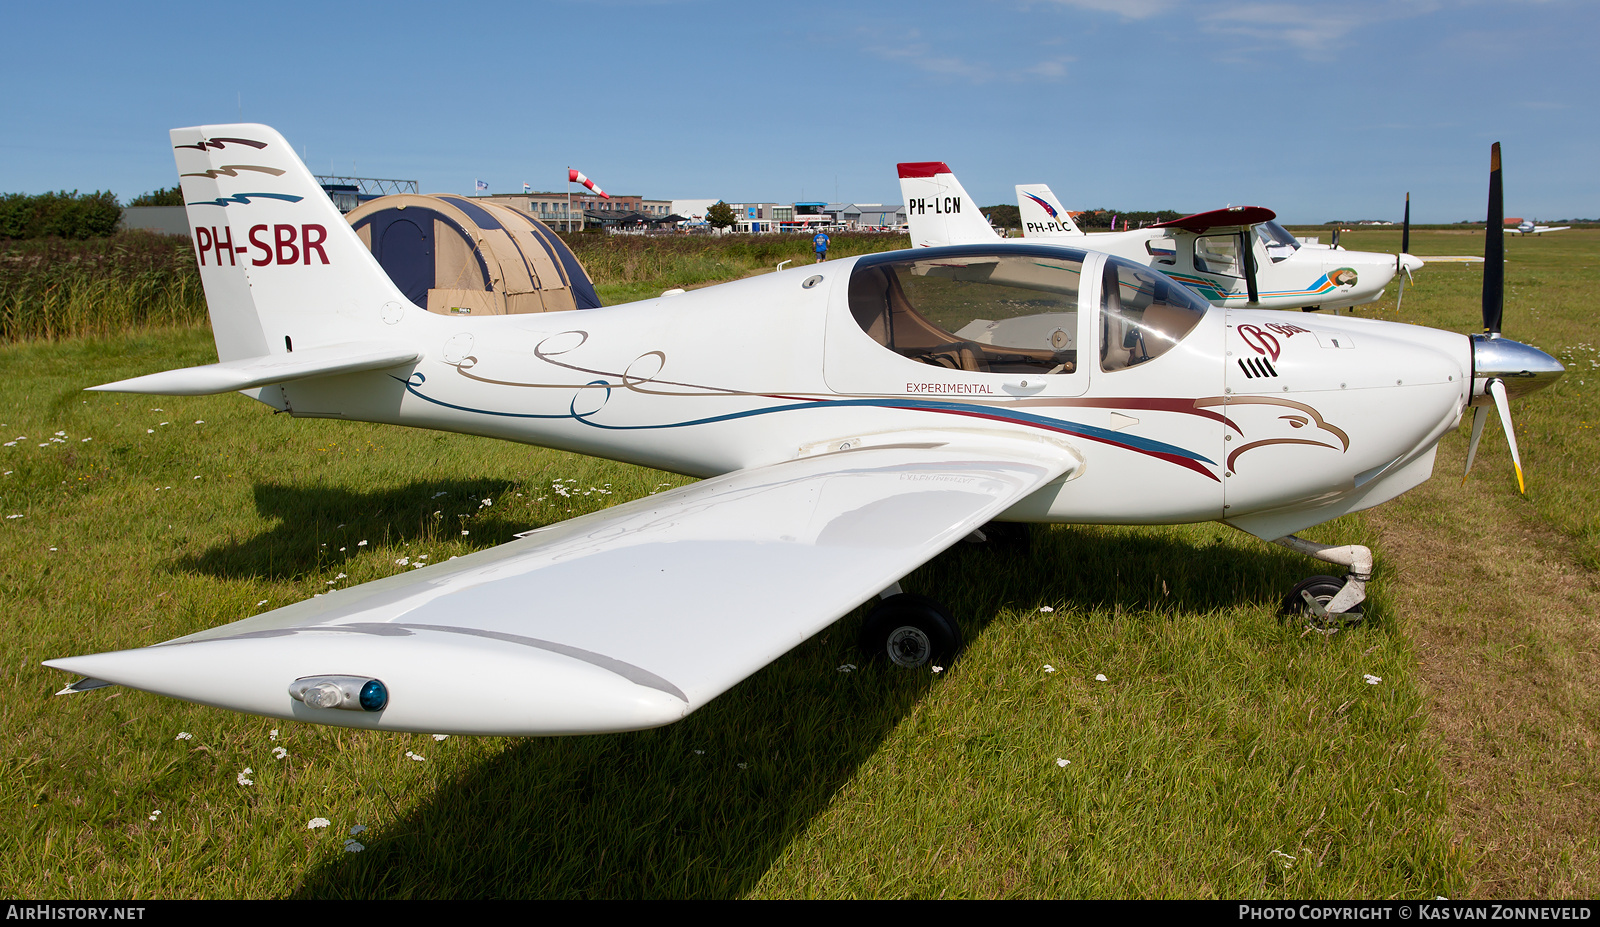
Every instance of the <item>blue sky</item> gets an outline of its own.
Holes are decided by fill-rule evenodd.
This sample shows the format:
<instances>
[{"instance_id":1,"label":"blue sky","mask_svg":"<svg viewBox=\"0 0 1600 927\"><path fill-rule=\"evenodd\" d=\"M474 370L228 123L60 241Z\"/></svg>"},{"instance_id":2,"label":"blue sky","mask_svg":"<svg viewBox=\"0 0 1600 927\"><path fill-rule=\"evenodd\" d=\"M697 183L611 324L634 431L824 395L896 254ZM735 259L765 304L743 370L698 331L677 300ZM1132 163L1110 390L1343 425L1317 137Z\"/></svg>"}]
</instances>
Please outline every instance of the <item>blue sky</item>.
<instances>
[{"instance_id":1,"label":"blue sky","mask_svg":"<svg viewBox=\"0 0 1600 927\"><path fill-rule=\"evenodd\" d=\"M1417 221L1448 222L1484 216L1489 143L1504 142L1508 214L1545 219L1600 216L1600 4L1578 0L1311 0L1297 3L1224 0L1013 0L763 3L686 0L446 4L212 3L12 3L0 76L0 192L111 189L124 199L175 183L168 128L244 120L272 124L305 153L313 171L418 179L424 192L469 192L480 177L497 192L561 188L569 163L612 192L667 199L899 201L896 161L946 160L982 205L1014 201L1014 183L1048 182L1068 207L1203 210L1231 203L1270 206L1289 222L1398 217L1409 189Z\"/></svg>"}]
</instances>

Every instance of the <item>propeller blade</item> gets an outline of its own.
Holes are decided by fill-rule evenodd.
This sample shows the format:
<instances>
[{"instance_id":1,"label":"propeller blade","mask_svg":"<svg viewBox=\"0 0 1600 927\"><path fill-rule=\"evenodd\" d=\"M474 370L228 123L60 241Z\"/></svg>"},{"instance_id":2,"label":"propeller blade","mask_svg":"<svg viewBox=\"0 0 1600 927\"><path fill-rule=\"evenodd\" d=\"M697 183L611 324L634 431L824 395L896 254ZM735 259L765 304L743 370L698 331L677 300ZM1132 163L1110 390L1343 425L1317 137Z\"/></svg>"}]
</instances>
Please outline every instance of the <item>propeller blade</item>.
<instances>
[{"instance_id":1,"label":"propeller blade","mask_svg":"<svg viewBox=\"0 0 1600 927\"><path fill-rule=\"evenodd\" d=\"M1525 494L1525 483L1518 448L1513 429L1508 398L1504 382L1499 379L1493 379L1487 386L1488 391L1493 398L1508 442L1519 486L1519 492Z\"/></svg>"},{"instance_id":2,"label":"propeller blade","mask_svg":"<svg viewBox=\"0 0 1600 927\"><path fill-rule=\"evenodd\" d=\"M1402 305L1405 286L1410 275L1408 269L1405 269L1404 274L1400 279L1397 296L1396 309L1397 313Z\"/></svg>"},{"instance_id":3,"label":"propeller blade","mask_svg":"<svg viewBox=\"0 0 1600 927\"><path fill-rule=\"evenodd\" d=\"M1401 253L1409 253L1410 211L1410 195L1407 191L1405 202L1405 208L1402 231L1402 240Z\"/></svg>"},{"instance_id":4,"label":"propeller blade","mask_svg":"<svg viewBox=\"0 0 1600 927\"><path fill-rule=\"evenodd\" d=\"M1465 484L1474 462L1488 412L1488 406L1478 406L1474 412L1470 441L1462 483Z\"/></svg>"},{"instance_id":5,"label":"propeller blade","mask_svg":"<svg viewBox=\"0 0 1600 927\"><path fill-rule=\"evenodd\" d=\"M1492 145L1488 209L1488 219L1485 232L1485 241L1482 307L1484 330L1490 333L1500 333L1503 313L1504 261L1504 216L1500 142Z\"/></svg>"},{"instance_id":6,"label":"propeller blade","mask_svg":"<svg viewBox=\"0 0 1600 927\"><path fill-rule=\"evenodd\" d=\"M1248 303L1254 307L1259 304L1259 291L1257 279L1257 268L1252 247L1253 243L1253 235L1248 231L1240 237L1242 247L1244 268L1247 287Z\"/></svg>"}]
</instances>

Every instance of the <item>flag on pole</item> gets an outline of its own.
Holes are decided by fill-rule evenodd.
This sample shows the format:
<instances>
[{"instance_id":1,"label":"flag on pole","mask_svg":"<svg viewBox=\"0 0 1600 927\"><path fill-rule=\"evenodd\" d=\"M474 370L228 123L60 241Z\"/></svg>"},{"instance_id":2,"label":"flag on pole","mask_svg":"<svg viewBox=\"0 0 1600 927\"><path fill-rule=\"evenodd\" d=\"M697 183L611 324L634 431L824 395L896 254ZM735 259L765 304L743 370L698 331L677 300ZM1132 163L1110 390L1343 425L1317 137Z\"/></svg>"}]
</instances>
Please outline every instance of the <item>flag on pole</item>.
<instances>
[{"instance_id":1,"label":"flag on pole","mask_svg":"<svg viewBox=\"0 0 1600 927\"><path fill-rule=\"evenodd\" d=\"M475 183L476 189L482 191L487 191L489 188L489 184L480 180L476 180Z\"/></svg>"},{"instance_id":2,"label":"flag on pole","mask_svg":"<svg viewBox=\"0 0 1600 927\"><path fill-rule=\"evenodd\" d=\"M523 191L525 194L531 192L531 185L525 181L522 186L523 186Z\"/></svg>"},{"instance_id":3,"label":"flag on pole","mask_svg":"<svg viewBox=\"0 0 1600 927\"><path fill-rule=\"evenodd\" d=\"M603 198L610 199L609 195L596 186L594 182L579 171L575 169L569 169L569 182L575 182L581 184Z\"/></svg>"}]
</instances>

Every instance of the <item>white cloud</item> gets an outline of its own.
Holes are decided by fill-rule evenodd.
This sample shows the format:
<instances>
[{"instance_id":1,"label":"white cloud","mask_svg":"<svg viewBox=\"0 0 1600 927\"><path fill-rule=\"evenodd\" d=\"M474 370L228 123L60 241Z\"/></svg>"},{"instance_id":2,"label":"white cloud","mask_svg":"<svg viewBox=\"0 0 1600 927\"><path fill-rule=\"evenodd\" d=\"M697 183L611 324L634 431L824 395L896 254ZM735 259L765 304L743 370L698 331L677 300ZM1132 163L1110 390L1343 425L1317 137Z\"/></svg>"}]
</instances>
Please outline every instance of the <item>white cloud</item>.
<instances>
[{"instance_id":1,"label":"white cloud","mask_svg":"<svg viewBox=\"0 0 1600 927\"><path fill-rule=\"evenodd\" d=\"M920 31L912 29L902 43L882 43L865 46L864 51L889 61L902 63L921 71L943 77L973 84L984 84L997 81L1009 82L1059 79L1066 76L1068 64L1074 60L1072 56L1056 55L1028 65L997 67L960 56L940 53L931 43L921 40Z\"/></svg>"},{"instance_id":2,"label":"white cloud","mask_svg":"<svg viewBox=\"0 0 1600 927\"><path fill-rule=\"evenodd\" d=\"M1056 4L1095 12L1116 13L1126 20L1145 19L1168 12L1177 6L1175 0L1049 0Z\"/></svg>"},{"instance_id":3,"label":"white cloud","mask_svg":"<svg viewBox=\"0 0 1600 927\"><path fill-rule=\"evenodd\" d=\"M1260 2L1226 2L1215 5L1196 16L1203 30L1212 34L1243 38L1267 47L1290 47L1308 58L1330 58L1354 32L1365 27L1431 13L1440 7L1436 0L1389 0L1385 2L1323 2L1295 3L1264 0Z\"/></svg>"}]
</instances>

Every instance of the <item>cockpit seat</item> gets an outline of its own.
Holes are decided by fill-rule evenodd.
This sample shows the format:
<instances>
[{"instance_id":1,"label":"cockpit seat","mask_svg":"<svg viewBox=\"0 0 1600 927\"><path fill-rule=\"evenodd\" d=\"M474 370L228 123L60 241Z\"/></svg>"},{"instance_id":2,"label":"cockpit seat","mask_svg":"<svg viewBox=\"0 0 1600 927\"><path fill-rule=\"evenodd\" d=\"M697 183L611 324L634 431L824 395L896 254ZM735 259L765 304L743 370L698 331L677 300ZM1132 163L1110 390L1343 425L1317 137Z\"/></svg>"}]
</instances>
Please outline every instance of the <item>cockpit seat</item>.
<instances>
[{"instance_id":1,"label":"cockpit seat","mask_svg":"<svg viewBox=\"0 0 1600 927\"><path fill-rule=\"evenodd\" d=\"M952 369L975 372L989 372L989 368L982 348L973 341L945 344L930 350L924 349L909 355L912 359L925 363Z\"/></svg>"}]
</instances>

